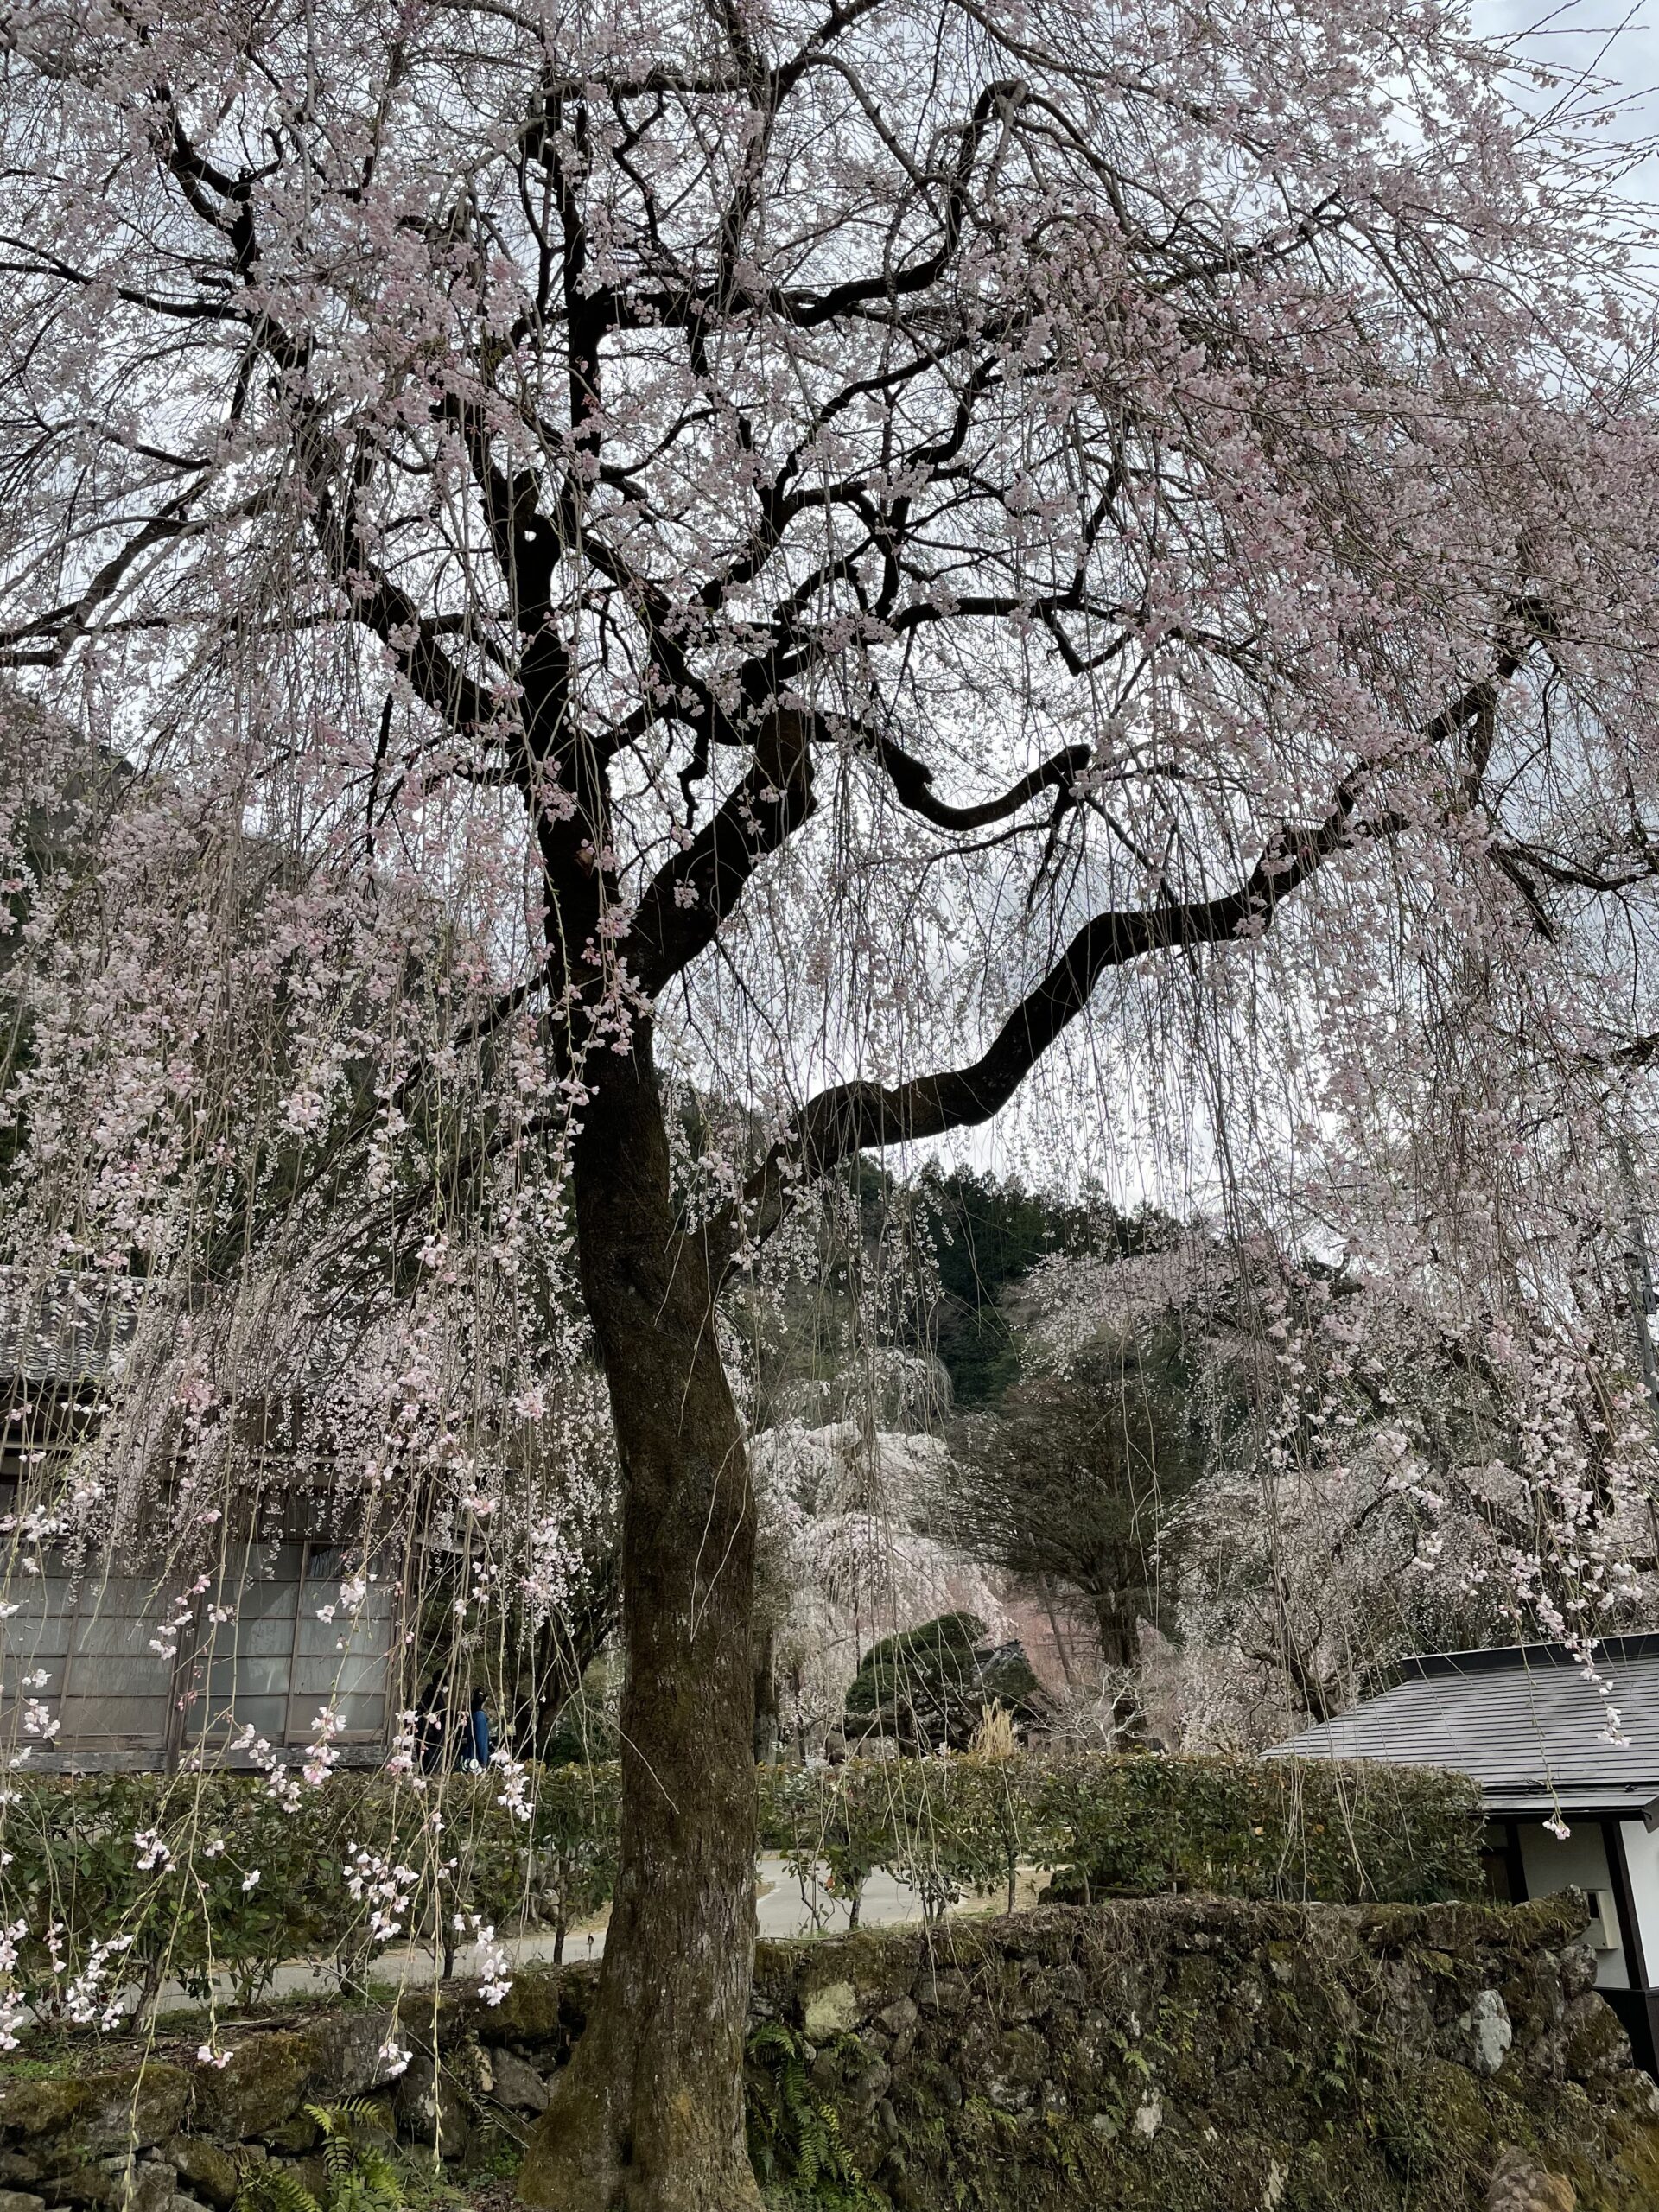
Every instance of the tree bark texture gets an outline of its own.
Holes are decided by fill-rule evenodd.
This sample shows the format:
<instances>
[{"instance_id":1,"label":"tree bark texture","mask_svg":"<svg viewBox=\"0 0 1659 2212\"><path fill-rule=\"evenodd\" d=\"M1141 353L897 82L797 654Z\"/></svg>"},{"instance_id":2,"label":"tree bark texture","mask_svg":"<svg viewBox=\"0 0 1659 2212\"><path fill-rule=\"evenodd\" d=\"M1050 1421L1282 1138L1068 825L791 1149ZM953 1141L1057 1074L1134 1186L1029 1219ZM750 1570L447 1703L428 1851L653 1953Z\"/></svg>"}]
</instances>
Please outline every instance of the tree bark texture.
<instances>
[{"instance_id":1,"label":"tree bark texture","mask_svg":"<svg viewBox=\"0 0 1659 2212\"><path fill-rule=\"evenodd\" d=\"M1111 1667L1132 1666L1137 1655L1137 1624L1147 1593L1137 1580L1129 1587L1110 1586L1096 1589L1093 1594L1096 1633L1103 1664Z\"/></svg>"},{"instance_id":2,"label":"tree bark texture","mask_svg":"<svg viewBox=\"0 0 1659 2212\"><path fill-rule=\"evenodd\" d=\"M555 2212L753 2212L760 2202L745 2147L742 2056L754 1942L753 1662L751 1637L755 1520L741 1428L716 1344L714 1281L703 1249L677 1229L671 1194L667 1135L647 1040L637 1039L634 1056L607 1071L576 1145L575 1181L582 1288L607 1375L621 1468L622 1604L627 1665L621 1712L622 1852L595 2003L582 2036L531 2136L518 2186L526 2202Z\"/></svg>"}]
</instances>

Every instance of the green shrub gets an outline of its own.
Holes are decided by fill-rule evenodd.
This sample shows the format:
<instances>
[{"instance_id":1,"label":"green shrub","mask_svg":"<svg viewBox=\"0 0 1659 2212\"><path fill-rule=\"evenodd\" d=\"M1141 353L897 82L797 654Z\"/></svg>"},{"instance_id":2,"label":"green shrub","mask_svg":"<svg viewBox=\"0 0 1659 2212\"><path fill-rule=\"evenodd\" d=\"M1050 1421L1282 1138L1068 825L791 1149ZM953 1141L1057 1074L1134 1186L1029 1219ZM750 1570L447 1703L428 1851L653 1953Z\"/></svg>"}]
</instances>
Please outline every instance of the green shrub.
<instances>
[{"instance_id":1,"label":"green shrub","mask_svg":"<svg viewBox=\"0 0 1659 2212\"><path fill-rule=\"evenodd\" d=\"M975 1649L988 1634L984 1622L971 1613L952 1612L879 1641L868 1650L847 1694L846 1708L849 1713L869 1713L899 1696L968 1688L976 1680Z\"/></svg>"},{"instance_id":2,"label":"green shrub","mask_svg":"<svg viewBox=\"0 0 1659 2212\"><path fill-rule=\"evenodd\" d=\"M514 1815L498 1775L445 1775L424 1793L390 1774L337 1774L287 1806L257 1777L103 1775L13 1785L0 1804L0 1923L17 1956L0 1981L0 2022L19 1990L42 2018L100 2025L118 1986L149 2000L169 1979L205 1997L217 1972L229 1973L240 1999L255 1997L283 1960L317 1960L358 1985L385 1942L423 1944L442 1954L485 1925L502 1934L531 1919L563 1935L607 1902L615 1878L620 1770L613 1764L527 1771L528 1821ZM1465 1777L1418 1770L1219 1758L972 1756L851 1763L839 1769L763 1768L758 1777L760 1848L782 1853L811 1895L821 1867L854 1914L869 1875L883 1868L915 1887L930 1917L970 1892L1010 1899L1020 1866L1055 1872L1054 1896L1072 1900L1190 1891L1246 1897L1420 1903L1480 1895L1478 1793Z\"/></svg>"},{"instance_id":3,"label":"green shrub","mask_svg":"<svg viewBox=\"0 0 1659 2212\"><path fill-rule=\"evenodd\" d=\"M281 1961L302 1958L332 1964L345 1982L358 1983L385 1942L417 1942L443 1953L481 1926L502 1931L535 1916L562 1929L603 1903L613 1883L617 1821L615 1768L527 1776L528 1821L513 1813L497 1774L445 1774L423 1792L389 1774L338 1773L287 1804L257 1777L96 1775L13 1787L0 1807L0 1929L14 1931L17 1956L10 1980L45 2018L99 2025L117 1986L148 2002L168 1979L204 1997L216 1973L227 1971L241 1999L257 1995Z\"/></svg>"},{"instance_id":4,"label":"green shrub","mask_svg":"<svg viewBox=\"0 0 1659 2212\"><path fill-rule=\"evenodd\" d=\"M1246 1897L1427 1903L1483 1895L1479 1855L1480 1800L1476 1785L1463 1774L1370 1764L1231 1758L1173 1759L1139 1757L1070 1759L1036 1770L1033 1813L1037 1828L1067 1840L1057 1864L1070 1870L1062 1895L1125 1896L1191 1891Z\"/></svg>"},{"instance_id":5,"label":"green shrub","mask_svg":"<svg viewBox=\"0 0 1659 2212\"><path fill-rule=\"evenodd\" d=\"M985 1649L986 1624L972 1613L951 1612L876 1643L868 1652L847 1692L845 1708L849 1738L861 1738L872 1731L922 1754L944 1745L959 1752L968 1748L988 1704L1000 1703L1027 1723L1036 1718L1041 1688L1018 1644Z\"/></svg>"},{"instance_id":6,"label":"green shrub","mask_svg":"<svg viewBox=\"0 0 1659 2212\"><path fill-rule=\"evenodd\" d=\"M1086 1754L1053 1760L1029 1757L854 1762L838 1770L762 1770L761 1842L801 1867L823 1861L836 1891L851 1895L880 1866L915 1885L931 1913L967 1892L1010 1891L1020 1865L1060 1872L1053 1893L1066 1899L1192 1891L1244 1897L1418 1903L1481 1895L1478 1792L1466 1777L1427 1770L1238 1758L1188 1759Z\"/></svg>"}]
</instances>

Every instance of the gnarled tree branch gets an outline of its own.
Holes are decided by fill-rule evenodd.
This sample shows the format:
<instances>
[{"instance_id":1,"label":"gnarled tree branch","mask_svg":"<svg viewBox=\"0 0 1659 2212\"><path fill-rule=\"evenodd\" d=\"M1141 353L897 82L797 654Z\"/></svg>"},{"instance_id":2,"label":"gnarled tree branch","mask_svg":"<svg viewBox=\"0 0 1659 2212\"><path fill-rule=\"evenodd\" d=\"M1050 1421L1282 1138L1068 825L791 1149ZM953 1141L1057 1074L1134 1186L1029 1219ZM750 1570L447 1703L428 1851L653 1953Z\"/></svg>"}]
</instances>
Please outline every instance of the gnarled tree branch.
<instances>
[{"instance_id":1,"label":"gnarled tree branch","mask_svg":"<svg viewBox=\"0 0 1659 2212\"><path fill-rule=\"evenodd\" d=\"M1258 935L1271 925L1283 902L1354 836L1383 834L1401 826L1395 818L1356 823L1361 774L1344 785L1322 823L1285 830L1268 845L1243 883L1217 898L1166 903L1096 915L1077 931L1061 957L1011 1013L983 1054L966 1066L928 1073L893 1086L858 1081L830 1086L809 1101L791 1133L772 1147L744 1189L741 1219L728 1216L717 1230L728 1265L743 1232L752 1243L768 1236L783 1218L791 1186L822 1175L860 1149L917 1141L982 1123L1000 1109L1061 1033L1085 1007L1102 975L1149 953Z\"/></svg>"},{"instance_id":2,"label":"gnarled tree branch","mask_svg":"<svg viewBox=\"0 0 1659 2212\"><path fill-rule=\"evenodd\" d=\"M784 709L766 718L756 738L753 765L741 782L690 843L656 874L640 900L631 934L634 972L643 988L652 996L713 940L723 919L733 911L760 860L780 847L809 817L813 806L811 760L812 717Z\"/></svg>"}]
</instances>

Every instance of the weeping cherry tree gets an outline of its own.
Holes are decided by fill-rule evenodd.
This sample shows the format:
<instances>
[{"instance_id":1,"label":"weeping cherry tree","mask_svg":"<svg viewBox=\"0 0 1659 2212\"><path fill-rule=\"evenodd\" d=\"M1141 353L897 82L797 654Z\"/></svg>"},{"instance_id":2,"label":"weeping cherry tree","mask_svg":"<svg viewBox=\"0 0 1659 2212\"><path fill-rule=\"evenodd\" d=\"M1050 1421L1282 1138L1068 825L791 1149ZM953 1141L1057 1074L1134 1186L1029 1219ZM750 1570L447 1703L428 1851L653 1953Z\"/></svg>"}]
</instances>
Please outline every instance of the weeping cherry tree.
<instances>
[{"instance_id":1,"label":"weeping cherry tree","mask_svg":"<svg viewBox=\"0 0 1659 2212\"><path fill-rule=\"evenodd\" d=\"M1436 1L1005 0L26 0L7 20L0 200L0 660L98 764L102 844L127 890L80 916L86 946L137 944L155 792L230 849L281 853L289 918L257 983L288 1041L265 1068L270 1145L162 1144L249 1076L229 1014L168 1032L174 1084L143 1090L170 965L220 1014L240 986L211 887L137 958L81 961L75 995L36 993L28 1049L46 1056L72 1001L103 1071L72 1143L37 1098L10 1141L21 1220L54 1206L63 1266L233 1277L328 1188L330 1236L394 1289L453 1279L464 1239L566 1238L616 1428L626 1654L622 1864L593 2015L530 2145L522 2191L557 2212L723 2212L758 2202L744 2154L741 2056L753 1935L751 1607L756 1517L721 1308L809 1187L866 1149L893 1154L988 1122L1024 1085L1072 1155L1109 1160L1135 1099L1281 1098L1266 1118L1346 1192L1411 1155L1424 1249L1495 1298L1550 1294L1548 1222L1509 1206L1524 1142L1573 1150L1651 1032L1659 500L1646 304L1591 85L1540 91ZM45 963L48 899L8 973Z\"/></svg>"}]
</instances>

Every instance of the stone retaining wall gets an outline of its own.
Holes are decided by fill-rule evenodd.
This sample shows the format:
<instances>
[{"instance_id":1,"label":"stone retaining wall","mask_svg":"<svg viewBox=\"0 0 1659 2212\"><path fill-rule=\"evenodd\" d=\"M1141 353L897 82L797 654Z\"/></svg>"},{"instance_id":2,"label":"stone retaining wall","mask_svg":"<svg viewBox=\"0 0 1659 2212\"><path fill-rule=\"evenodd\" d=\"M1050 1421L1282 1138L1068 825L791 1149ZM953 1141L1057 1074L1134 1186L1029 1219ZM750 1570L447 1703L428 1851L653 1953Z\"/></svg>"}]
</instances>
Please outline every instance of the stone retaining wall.
<instances>
[{"instance_id":1,"label":"stone retaining wall","mask_svg":"<svg viewBox=\"0 0 1659 2212\"><path fill-rule=\"evenodd\" d=\"M1007 1919L761 1947L756 1976L750 2099L759 2155L772 2186L785 2195L804 2151L840 2172L834 2202L942 2212L1478 2212L1492 2202L1560 2206L1569 2185L1582 2212L1653 2212L1659 2205L1659 2090L1631 2066L1624 2031L1594 1990L1580 1901L1571 1897L1514 1908L1305 1908L1182 1898L1039 1910ZM302 2107L380 2091L402 2134L459 2165L524 2133L583 2024L593 1968L522 1973L498 2008L462 1983L389 2007L341 2007L237 2024L223 2068L194 2062L194 2044L82 2047L76 2071L0 2075L0 2212L107 2207L110 2212L223 2212L236 2193L238 2160L289 2158L315 2182L316 2132ZM416 2056L395 2082L380 2054L393 2031Z\"/></svg>"}]
</instances>

